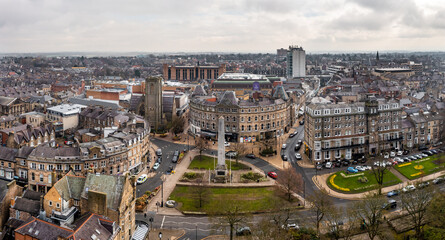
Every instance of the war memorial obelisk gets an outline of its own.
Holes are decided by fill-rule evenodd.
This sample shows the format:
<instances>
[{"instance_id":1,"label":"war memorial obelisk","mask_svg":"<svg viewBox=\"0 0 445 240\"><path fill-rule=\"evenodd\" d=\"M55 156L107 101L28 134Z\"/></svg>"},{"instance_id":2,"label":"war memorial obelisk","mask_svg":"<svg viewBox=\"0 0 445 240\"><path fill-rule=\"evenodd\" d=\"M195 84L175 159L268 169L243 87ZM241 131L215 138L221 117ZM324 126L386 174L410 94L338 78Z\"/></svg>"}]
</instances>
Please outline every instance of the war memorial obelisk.
<instances>
[{"instance_id":1,"label":"war memorial obelisk","mask_svg":"<svg viewBox=\"0 0 445 240\"><path fill-rule=\"evenodd\" d=\"M224 117L221 116L218 120L218 156L217 165L215 169L215 174L214 181L217 182L224 182L224 184L227 180L227 170L225 162L225 145L224 147L225 139L225 132L224 121Z\"/></svg>"}]
</instances>

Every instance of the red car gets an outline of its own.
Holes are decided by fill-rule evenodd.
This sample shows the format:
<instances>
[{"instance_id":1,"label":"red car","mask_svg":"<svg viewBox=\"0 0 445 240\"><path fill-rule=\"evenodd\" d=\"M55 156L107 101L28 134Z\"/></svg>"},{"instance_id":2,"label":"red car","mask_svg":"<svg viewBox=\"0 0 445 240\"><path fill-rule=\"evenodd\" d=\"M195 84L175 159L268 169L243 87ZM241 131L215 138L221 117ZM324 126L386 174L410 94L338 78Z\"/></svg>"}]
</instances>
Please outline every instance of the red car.
<instances>
[{"instance_id":1,"label":"red car","mask_svg":"<svg viewBox=\"0 0 445 240\"><path fill-rule=\"evenodd\" d=\"M269 171L268 176L274 179L278 178L277 177L277 173L275 172L270 172Z\"/></svg>"}]
</instances>

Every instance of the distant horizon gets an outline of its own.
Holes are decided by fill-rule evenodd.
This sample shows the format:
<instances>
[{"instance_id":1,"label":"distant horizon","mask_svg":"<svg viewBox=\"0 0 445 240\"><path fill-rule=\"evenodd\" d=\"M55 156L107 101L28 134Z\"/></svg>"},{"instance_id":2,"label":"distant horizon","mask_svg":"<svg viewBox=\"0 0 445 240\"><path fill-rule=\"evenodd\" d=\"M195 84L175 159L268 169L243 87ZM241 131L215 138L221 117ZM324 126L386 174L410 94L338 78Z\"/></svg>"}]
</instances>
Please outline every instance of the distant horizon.
<instances>
[{"instance_id":1,"label":"distant horizon","mask_svg":"<svg viewBox=\"0 0 445 240\"><path fill-rule=\"evenodd\" d=\"M217 51L204 51L200 52L190 51L182 51L160 52L134 51L66 51L44 52L0 52L0 56L5 57L35 56L43 55L47 57L50 56L57 56L61 57L66 56L74 57L72 56L96 57L100 57L113 56L117 57L121 56L124 57L128 57L142 55L200 55L233 54L276 54L276 50L273 52L241 52L229 51L225 52ZM441 50L433 51L434 50L428 51L392 50L383 51L379 50L371 51L366 50L360 51L309 51L305 50L307 54L311 55L324 54L370 54L379 52L379 54L396 53L406 54L413 53L445 53L445 51Z\"/></svg>"}]
</instances>

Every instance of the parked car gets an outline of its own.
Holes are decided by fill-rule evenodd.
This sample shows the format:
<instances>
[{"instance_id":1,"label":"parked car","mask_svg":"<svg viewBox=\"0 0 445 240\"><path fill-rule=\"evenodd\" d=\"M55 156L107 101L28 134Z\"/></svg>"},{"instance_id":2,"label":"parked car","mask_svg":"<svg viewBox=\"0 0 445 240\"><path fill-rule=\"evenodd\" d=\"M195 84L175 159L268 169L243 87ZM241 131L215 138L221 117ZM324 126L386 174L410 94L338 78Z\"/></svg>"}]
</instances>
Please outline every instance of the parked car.
<instances>
[{"instance_id":1,"label":"parked car","mask_svg":"<svg viewBox=\"0 0 445 240\"><path fill-rule=\"evenodd\" d=\"M231 144L225 141L224 144L225 147L229 147L230 145Z\"/></svg>"},{"instance_id":2,"label":"parked car","mask_svg":"<svg viewBox=\"0 0 445 240\"><path fill-rule=\"evenodd\" d=\"M247 154L246 157L251 159L255 159L257 157L253 154Z\"/></svg>"},{"instance_id":3,"label":"parked car","mask_svg":"<svg viewBox=\"0 0 445 240\"><path fill-rule=\"evenodd\" d=\"M153 167L154 170L157 170L159 168L160 164L159 163L155 163Z\"/></svg>"},{"instance_id":4,"label":"parked car","mask_svg":"<svg viewBox=\"0 0 445 240\"><path fill-rule=\"evenodd\" d=\"M326 162L325 167L329 169L332 168L332 162Z\"/></svg>"},{"instance_id":5,"label":"parked car","mask_svg":"<svg viewBox=\"0 0 445 240\"><path fill-rule=\"evenodd\" d=\"M427 187L430 185L430 182L426 181L428 182L423 182L418 185L418 187L419 189Z\"/></svg>"},{"instance_id":6,"label":"parked car","mask_svg":"<svg viewBox=\"0 0 445 240\"><path fill-rule=\"evenodd\" d=\"M412 161L417 160L417 157L414 155L407 157Z\"/></svg>"},{"instance_id":7,"label":"parked car","mask_svg":"<svg viewBox=\"0 0 445 240\"><path fill-rule=\"evenodd\" d=\"M390 157L392 158L396 156L396 153L393 151L390 152Z\"/></svg>"},{"instance_id":8,"label":"parked car","mask_svg":"<svg viewBox=\"0 0 445 240\"><path fill-rule=\"evenodd\" d=\"M365 170L362 166L358 166L355 168L359 171L365 171Z\"/></svg>"},{"instance_id":9,"label":"parked car","mask_svg":"<svg viewBox=\"0 0 445 240\"><path fill-rule=\"evenodd\" d=\"M282 225L282 228L285 229L299 229L299 226L295 223L289 223L286 225Z\"/></svg>"},{"instance_id":10,"label":"parked car","mask_svg":"<svg viewBox=\"0 0 445 240\"><path fill-rule=\"evenodd\" d=\"M401 159L405 162L409 162L412 160L408 157L405 157Z\"/></svg>"},{"instance_id":11,"label":"parked car","mask_svg":"<svg viewBox=\"0 0 445 240\"><path fill-rule=\"evenodd\" d=\"M64 141L65 146L66 145L71 145L75 143L72 141Z\"/></svg>"},{"instance_id":12,"label":"parked car","mask_svg":"<svg viewBox=\"0 0 445 240\"><path fill-rule=\"evenodd\" d=\"M385 153L384 156L385 159L389 158L389 153Z\"/></svg>"},{"instance_id":13,"label":"parked car","mask_svg":"<svg viewBox=\"0 0 445 240\"><path fill-rule=\"evenodd\" d=\"M399 163L403 163L405 161L403 159L399 157L395 157L394 160L395 161Z\"/></svg>"},{"instance_id":14,"label":"parked car","mask_svg":"<svg viewBox=\"0 0 445 240\"><path fill-rule=\"evenodd\" d=\"M353 167L348 167L347 170L347 172L353 173L357 173L359 171Z\"/></svg>"},{"instance_id":15,"label":"parked car","mask_svg":"<svg viewBox=\"0 0 445 240\"><path fill-rule=\"evenodd\" d=\"M420 153L419 155L423 158L430 156L424 153Z\"/></svg>"},{"instance_id":16,"label":"parked car","mask_svg":"<svg viewBox=\"0 0 445 240\"><path fill-rule=\"evenodd\" d=\"M288 161L288 159L287 155L283 154L285 155L281 155L282 160L284 161Z\"/></svg>"},{"instance_id":17,"label":"parked car","mask_svg":"<svg viewBox=\"0 0 445 240\"><path fill-rule=\"evenodd\" d=\"M382 208L387 210L396 208L397 206L397 201L395 200L389 200L388 202L383 204Z\"/></svg>"},{"instance_id":18,"label":"parked car","mask_svg":"<svg viewBox=\"0 0 445 240\"><path fill-rule=\"evenodd\" d=\"M295 154L296 160L302 160L302 157L300 153L297 153Z\"/></svg>"},{"instance_id":19,"label":"parked car","mask_svg":"<svg viewBox=\"0 0 445 240\"><path fill-rule=\"evenodd\" d=\"M289 136L289 138L292 138L296 135L294 133L290 133Z\"/></svg>"},{"instance_id":20,"label":"parked car","mask_svg":"<svg viewBox=\"0 0 445 240\"><path fill-rule=\"evenodd\" d=\"M282 147L283 150L287 148L287 144L283 144Z\"/></svg>"},{"instance_id":21,"label":"parked car","mask_svg":"<svg viewBox=\"0 0 445 240\"><path fill-rule=\"evenodd\" d=\"M317 162L316 167L317 170L321 170L322 168L322 164Z\"/></svg>"},{"instance_id":22,"label":"parked car","mask_svg":"<svg viewBox=\"0 0 445 240\"><path fill-rule=\"evenodd\" d=\"M158 156L162 156L162 150L161 149L157 149L156 152L157 157Z\"/></svg>"},{"instance_id":23,"label":"parked car","mask_svg":"<svg viewBox=\"0 0 445 240\"><path fill-rule=\"evenodd\" d=\"M426 156L430 156L434 154L433 153L429 151L423 151L422 153L428 155Z\"/></svg>"},{"instance_id":24,"label":"parked car","mask_svg":"<svg viewBox=\"0 0 445 240\"><path fill-rule=\"evenodd\" d=\"M302 144L302 140L301 139L296 142L300 145Z\"/></svg>"},{"instance_id":25,"label":"parked car","mask_svg":"<svg viewBox=\"0 0 445 240\"><path fill-rule=\"evenodd\" d=\"M439 184L445 181L445 179L440 177L437 178L432 181L434 184Z\"/></svg>"},{"instance_id":26,"label":"parked car","mask_svg":"<svg viewBox=\"0 0 445 240\"><path fill-rule=\"evenodd\" d=\"M399 190L393 190L387 193L387 197L391 197L396 196L399 194Z\"/></svg>"},{"instance_id":27,"label":"parked car","mask_svg":"<svg viewBox=\"0 0 445 240\"><path fill-rule=\"evenodd\" d=\"M166 173L171 173L173 170L173 166L171 165L167 168Z\"/></svg>"},{"instance_id":28,"label":"parked car","mask_svg":"<svg viewBox=\"0 0 445 240\"><path fill-rule=\"evenodd\" d=\"M342 164L340 160L338 160L334 162L336 168L337 167L341 167L341 163Z\"/></svg>"},{"instance_id":29,"label":"parked car","mask_svg":"<svg viewBox=\"0 0 445 240\"><path fill-rule=\"evenodd\" d=\"M295 151L299 151L301 147L301 145L297 143L295 146Z\"/></svg>"},{"instance_id":30,"label":"parked car","mask_svg":"<svg viewBox=\"0 0 445 240\"><path fill-rule=\"evenodd\" d=\"M277 177L277 173L272 171L270 172L268 172L268 176L274 179L278 178Z\"/></svg>"},{"instance_id":31,"label":"parked car","mask_svg":"<svg viewBox=\"0 0 445 240\"><path fill-rule=\"evenodd\" d=\"M304 125L304 120L302 120L298 123L301 125Z\"/></svg>"},{"instance_id":32,"label":"parked car","mask_svg":"<svg viewBox=\"0 0 445 240\"><path fill-rule=\"evenodd\" d=\"M175 149L174 156L179 156L179 152L180 151L176 150Z\"/></svg>"},{"instance_id":33,"label":"parked car","mask_svg":"<svg viewBox=\"0 0 445 240\"><path fill-rule=\"evenodd\" d=\"M225 156L228 158L235 158L237 156L237 152L235 151L230 151L226 152Z\"/></svg>"},{"instance_id":34,"label":"parked car","mask_svg":"<svg viewBox=\"0 0 445 240\"><path fill-rule=\"evenodd\" d=\"M349 166L350 165L350 161L345 159L342 161L343 166Z\"/></svg>"},{"instance_id":35,"label":"parked car","mask_svg":"<svg viewBox=\"0 0 445 240\"><path fill-rule=\"evenodd\" d=\"M403 151L398 151L397 154L397 156L402 156L403 155Z\"/></svg>"},{"instance_id":36,"label":"parked car","mask_svg":"<svg viewBox=\"0 0 445 240\"><path fill-rule=\"evenodd\" d=\"M162 157L159 156L156 161L156 163L159 163L159 165L162 161Z\"/></svg>"},{"instance_id":37,"label":"parked car","mask_svg":"<svg viewBox=\"0 0 445 240\"><path fill-rule=\"evenodd\" d=\"M428 149L429 148L425 146L427 145L420 145L418 148L419 151L423 151Z\"/></svg>"},{"instance_id":38,"label":"parked car","mask_svg":"<svg viewBox=\"0 0 445 240\"><path fill-rule=\"evenodd\" d=\"M178 159L178 156L174 155L172 158L172 163L177 163Z\"/></svg>"},{"instance_id":39,"label":"parked car","mask_svg":"<svg viewBox=\"0 0 445 240\"><path fill-rule=\"evenodd\" d=\"M142 174L137 180L137 184L141 184L145 182L147 179L147 175L146 174Z\"/></svg>"},{"instance_id":40,"label":"parked car","mask_svg":"<svg viewBox=\"0 0 445 240\"><path fill-rule=\"evenodd\" d=\"M413 191L417 188L413 185L409 185L405 187L402 189L402 192L406 193L409 192Z\"/></svg>"},{"instance_id":41,"label":"parked car","mask_svg":"<svg viewBox=\"0 0 445 240\"><path fill-rule=\"evenodd\" d=\"M249 227L241 227L236 230L236 235L239 236L244 236L251 235L251 231Z\"/></svg>"}]
</instances>

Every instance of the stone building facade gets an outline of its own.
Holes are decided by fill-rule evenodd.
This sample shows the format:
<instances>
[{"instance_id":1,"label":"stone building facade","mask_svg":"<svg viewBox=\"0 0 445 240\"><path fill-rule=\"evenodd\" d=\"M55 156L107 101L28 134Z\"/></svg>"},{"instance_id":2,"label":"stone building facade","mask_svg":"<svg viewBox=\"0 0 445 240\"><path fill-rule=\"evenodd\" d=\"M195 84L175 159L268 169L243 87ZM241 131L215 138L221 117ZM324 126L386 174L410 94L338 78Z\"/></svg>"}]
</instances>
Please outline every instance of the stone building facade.
<instances>
[{"instance_id":1,"label":"stone building facade","mask_svg":"<svg viewBox=\"0 0 445 240\"><path fill-rule=\"evenodd\" d=\"M294 112L292 107L292 103L282 87L278 91L282 92L273 96L252 98L248 100L237 99L233 91L227 91L216 97L212 95L208 97L203 91L203 94L192 98L190 102L190 124L192 132L209 137L216 137L218 130L218 118L222 115L225 119L225 132L227 141L242 142L249 141L253 142L264 139L268 139L282 135L290 129L294 121Z\"/></svg>"},{"instance_id":2,"label":"stone building facade","mask_svg":"<svg viewBox=\"0 0 445 240\"><path fill-rule=\"evenodd\" d=\"M401 113L402 111L397 101L393 100L387 101L370 98L363 102L358 102L350 104L343 103L335 104L320 104L312 103L306 106L305 113L305 152L311 160L317 162L332 161L338 159L355 159L363 157L366 155L377 155L388 151L401 149L403 136L402 132Z\"/></svg>"}]
</instances>

